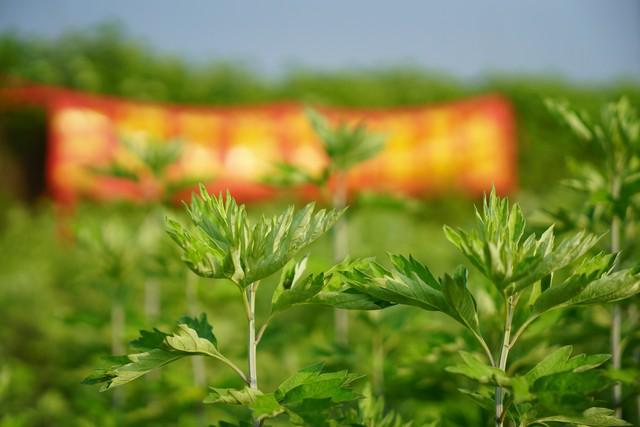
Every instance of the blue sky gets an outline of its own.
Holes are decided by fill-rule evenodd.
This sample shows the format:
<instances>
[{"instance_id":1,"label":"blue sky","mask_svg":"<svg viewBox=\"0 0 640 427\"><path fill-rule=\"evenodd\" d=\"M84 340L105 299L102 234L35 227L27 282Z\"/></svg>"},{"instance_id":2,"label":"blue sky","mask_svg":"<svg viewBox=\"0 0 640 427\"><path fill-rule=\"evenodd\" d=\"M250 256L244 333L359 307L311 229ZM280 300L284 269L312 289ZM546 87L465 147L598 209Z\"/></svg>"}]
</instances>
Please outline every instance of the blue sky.
<instances>
[{"instance_id":1,"label":"blue sky","mask_svg":"<svg viewBox=\"0 0 640 427\"><path fill-rule=\"evenodd\" d=\"M326 70L402 65L417 65L465 79L476 78L492 73L552 74L583 82L607 82L623 77L640 81L640 0L484 0L400 1L324 0L320 1L290 0L253 1L157 0L0 0L0 31L17 30L25 34L54 37L69 29L88 28L106 20L120 20L130 34L156 48L195 62L204 62L220 59L241 61L268 75L278 75L292 66Z\"/></svg>"}]
</instances>

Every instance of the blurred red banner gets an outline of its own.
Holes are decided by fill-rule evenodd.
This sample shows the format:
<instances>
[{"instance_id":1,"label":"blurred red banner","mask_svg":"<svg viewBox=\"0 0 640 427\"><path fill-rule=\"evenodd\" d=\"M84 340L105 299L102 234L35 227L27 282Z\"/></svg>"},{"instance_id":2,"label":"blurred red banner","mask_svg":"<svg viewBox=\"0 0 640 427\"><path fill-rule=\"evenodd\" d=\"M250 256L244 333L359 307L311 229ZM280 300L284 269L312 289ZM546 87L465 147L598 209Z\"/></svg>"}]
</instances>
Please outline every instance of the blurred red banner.
<instances>
[{"instance_id":1,"label":"blurred red banner","mask_svg":"<svg viewBox=\"0 0 640 427\"><path fill-rule=\"evenodd\" d=\"M57 201L69 203L81 198L105 199L122 198L144 198L147 193L143 182L133 183L96 174L94 169L108 165L116 159L126 162L131 157L122 141L128 139L140 144L182 142L181 155L167 173L174 179L203 178L210 192L229 191L242 202L274 197L280 191L263 183L278 162L293 163L312 174L323 168L327 161L321 143L311 129L300 104L278 104L236 107L199 107L143 103L47 87L21 87L1 90L5 99L42 104L48 109L49 135L47 176L50 192ZM320 109L333 122L345 121L351 123L365 121L369 129L387 136L386 146L378 156L357 166L348 175L349 193L365 190L422 197L454 192L476 196L495 186L500 193L509 193L516 187L516 153L514 117L509 103L500 96L488 95L445 104L384 110Z\"/></svg>"}]
</instances>

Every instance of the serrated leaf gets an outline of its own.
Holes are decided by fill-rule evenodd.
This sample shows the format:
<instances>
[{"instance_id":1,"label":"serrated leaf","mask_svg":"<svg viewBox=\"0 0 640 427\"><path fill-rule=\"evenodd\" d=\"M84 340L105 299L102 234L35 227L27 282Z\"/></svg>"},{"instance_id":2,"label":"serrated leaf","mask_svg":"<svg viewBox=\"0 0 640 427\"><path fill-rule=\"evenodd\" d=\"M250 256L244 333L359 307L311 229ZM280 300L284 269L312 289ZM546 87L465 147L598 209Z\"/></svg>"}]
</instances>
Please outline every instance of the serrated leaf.
<instances>
[{"instance_id":1,"label":"serrated leaf","mask_svg":"<svg viewBox=\"0 0 640 427\"><path fill-rule=\"evenodd\" d=\"M495 385L506 386L510 384L510 380L504 371L501 370L488 365L483 362L474 355L468 352L460 351L459 353L462 359L463 363L445 368L448 372L460 374L465 376L482 384L491 384Z\"/></svg>"},{"instance_id":2,"label":"serrated leaf","mask_svg":"<svg viewBox=\"0 0 640 427\"><path fill-rule=\"evenodd\" d=\"M459 267L453 277L445 275L442 281L442 290L446 301L450 308L449 313L470 329L479 333L479 322L476 303L472 295L467 288L468 271L463 267Z\"/></svg>"},{"instance_id":3,"label":"serrated leaf","mask_svg":"<svg viewBox=\"0 0 640 427\"><path fill-rule=\"evenodd\" d=\"M560 415L540 418L528 424L533 425L554 422L563 423L567 423L585 426L598 427L630 426L631 424L614 416L614 411L606 408L590 408L581 415L574 416Z\"/></svg>"},{"instance_id":4,"label":"serrated leaf","mask_svg":"<svg viewBox=\"0 0 640 427\"><path fill-rule=\"evenodd\" d=\"M388 271L378 264L374 264L370 272L359 271L347 276L351 286L378 299L395 304L413 305L431 311L447 311L447 304L439 283L424 264L420 263L411 257L407 258L399 255L390 255L394 267L393 271Z\"/></svg>"},{"instance_id":5,"label":"serrated leaf","mask_svg":"<svg viewBox=\"0 0 640 427\"><path fill-rule=\"evenodd\" d=\"M556 350L547 356L528 372L524 375L529 383L533 383L540 378L564 372L571 372L578 373L593 369L601 365L610 359L610 355L604 354L587 355L581 354L571 357L572 350L572 346L565 346Z\"/></svg>"},{"instance_id":6,"label":"serrated leaf","mask_svg":"<svg viewBox=\"0 0 640 427\"><path fill-rule=\"evenodd\" d=\"M194 227L188 228L172 220L167 220L167 232L184 252L183 260L195 273L205 277L226 278L243 288L278 271L300 251L312 243L332 227L344 211L324 210L315 211L314 205L310 204L297 211L291 207L281 214L268 218L263 217L255 223L250 222L243 206L238 206L233 198L227 193L227 198L210 196L202 185L200 195L194 197L188 210Z\"/></svg>"},{"instance_id":7,"label":"serrated leaf","mask_svg":"<svg viewBox=\"0 0 640 427\"><path fill-rule=\"evenodd\" d=\"M558 246L543 257L540 262L523 277L518 280L514 285L515 290L521 290L529 286L535 282L552 273L562 269L576 262L588 252L598 241L600 237L583 232L580 232L575 235L562 241Z\"/></svg>"},{"instance_id":8,"label":"serrated leaf","mask_svg":"<svg viewBox=\"0 0 640 427\"><path fill-rule=\"evenodd\" d=\"M259 420L274 417L284 412L285 408L278 403L275 398L274 393L269 393L265 394L261 394L256 396L254 401L250 405L253 415L253 417Z\"/></svg>"},{"instance_id":9,"label":"serrated leaf","mask_svg":"<svg viewBox=\"0 0 640 427\"><path fill-rule=\"evenodd\" d=\"M247 387L240 390L227 388L218 388L210 387L210 392L204 400L203 403L210 404L223 404L248 406L254 402L258 396L263 394L258 390Z\"/></svg>"},{"instance_id":10,"label":"serrated leaf","mask_svg":"<svg viewBox=\"0 0 640 427\"><path fill-rule=\"evenodd\" d=\"M109 368L98 370L86 378L84 382L88 384L104 383L101 391L125 384L138 378L153 370L188 356L195 355L204 355L216 358L220 360L224 359L217 348L217 343L211 327L207 321L206 315L202 314L199 318L183 317L180 321L174 334L166 334L157 330L151 331L141 331L141 336L132 342L136 347L146 349L148 351L112 358L112 364Z\"/></svg>"},{"instance_id":11,"label":"serrated leaf","mask_svg":"<svg viewBox=\"0 0 640 427\"><path fill-rule=\"evenodd\" d=\"M582 305L603 303L616 302L630 297L640 292L640 276L635 269L629 269L616 272L600 278L587 284L581 292L576 296L567 301L567 305Z\"/></svg>"},{"instance_id":12,"label":"serrated leaf","mask_svg":"<svg viewBox=\"0 0 640 427\"><path fill-rule=\"evenodd\" d=\"M281 404L286 406L293 403L308 399L329 399L335 403L349 401L357 399L358 395L351 389L351 384L361 376L350 374L346 371L326 373L322 372L323 364L317 364L301 370L283 382L274 393L276 400Z\"/></svg>"},{"instance_id":13,"label":"serrated leaf","mask_svg":"<svg viewBox=\"0 0 640 427\"><path fill-rule=\"evenodd\" d=\"M603 275L610 273L615 263L616 255L612 254L601 254L585 259L582 264L575 269L570 277L561 283L547 288L537 299L533 307L534 313L542 313L552 308L560 306L580 294L593 281L603 277Z\"/></svg>"},{"instance_id":14,"label":"serrated leaf","mask_svg":"<svg viewBox=\"0 0 640 427\"><path fill-rule=\"evenodd\" d=\"M272 305L271 309L273 313L279 312L298 304L307 303L310 299L321 291L325 285L325 279L324 274L315 275L308 275L302 280L302 276L306 267L307 259L306 257L298 263L292 263L287 267L284 268L280 279L272 298Z\"/></svg>"},{"instance_id":15,"label":"serrated leaf","mask_svg":"<svg viewBox=\"0 0 640 427\"><path fill-rule=\"evenodd\" d=\"M351 310L379 310L393 305L392 303L379 299L355 289L346 289L342 291L322 291L310 299L309 303L320 305L324 305L340 309Z\"/></svg>"},{"instance_id":16,"label":"serrated leaf","mask_svg":"<svg viewBox=\"0 0 640 427\"><path fill-rule=\"evenodd\" d=\"M572 346L564 346L554 351L548 355L524 375L512 378L511 383L513 390L515 403L519 403L534 400L537 394L545 390L541 390L537 386L535 391L534 388L537 381L543 378L554 376L554 383L560 383L562 379L567 380L566 375L560 379L559 374L569 374L567 375L579 374L594 369L600 366L610 359L609 355L602 354L590 355L581 354L571 357L572 350ZM573 390L579 393L581 390Z\"/></svg>"}]
</instances>

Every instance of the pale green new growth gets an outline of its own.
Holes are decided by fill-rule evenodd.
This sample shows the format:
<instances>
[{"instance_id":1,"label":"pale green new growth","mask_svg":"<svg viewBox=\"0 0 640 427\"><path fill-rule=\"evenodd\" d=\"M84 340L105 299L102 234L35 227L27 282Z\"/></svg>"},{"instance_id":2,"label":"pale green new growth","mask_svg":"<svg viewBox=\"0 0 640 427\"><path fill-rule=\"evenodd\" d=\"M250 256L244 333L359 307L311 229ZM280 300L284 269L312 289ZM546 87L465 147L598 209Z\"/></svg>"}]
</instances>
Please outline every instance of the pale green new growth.
<instances>
[{"instance_id":1,"label":"pale green new growth","mask_svg":"<svg viewBox=\"0 0 640 427\"><path fill-rule=\"evenodd\" d=\"M188 211L194 227L188 228L171 219L166 220L168 232L173 239L184 251L183 260L198 275L211 278L225 278L230 280L242 289L278 271L300 251L312 243L333 226L343 211L325 210L314 211L314 205L310 204L297 211L291 207L281 214L270 218L263 217L254 224L249 221L244 206L238 206L230 195L217 197L209 195L202 185L199 197L194 196Z\"/></svg>"}]
</instances>

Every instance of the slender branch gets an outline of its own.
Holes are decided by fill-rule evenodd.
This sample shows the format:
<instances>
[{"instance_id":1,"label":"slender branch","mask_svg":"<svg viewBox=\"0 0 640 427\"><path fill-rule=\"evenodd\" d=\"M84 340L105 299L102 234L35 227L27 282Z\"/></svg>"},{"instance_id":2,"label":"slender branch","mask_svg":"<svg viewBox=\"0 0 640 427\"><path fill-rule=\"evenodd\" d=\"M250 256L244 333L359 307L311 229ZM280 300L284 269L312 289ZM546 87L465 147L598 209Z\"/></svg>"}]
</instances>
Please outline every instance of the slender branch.
<instances>
[{"instance_id":1,"label":"slender branch","mask_svg":"<svg viewBox=\"0 0 640 427\"><path fill-rule=\"evenodd\" d=\"M333 229L333 251L334 261L338 262L342 261L347 254L348 248L348 225L345 216L339 218ZM347 310L339 309L334 309L334 318L335 338L337 343L344 346L348 345L349 337L349 314ZM345 208L347 201L347 180L345 171L336 171L334 175L335 177L335 186L332 201L333 208L338 210Z\"/></svg>"},{"instance_id":2,"label":"slender branch","mask_svg":"<svg viewBox=\"0 0 640 427\"><path fill-rule=\"evenodd\" d=\"M516 342L529 326L538 318L539 318L540 314L537 314L527 319L518 329L514 335L510 343L510 347L514 346Z\"/></svg>"},{"instance_id":3,"label":"slender branch","mask_svg":"<svg viewBox=\"0 0 640 427\"><path fill-rule=\"evenodd\" d=\"M620 306L617 302L612 309L612 319L610 335L610 340L612 359L612 365L614 369L621 369L621 330L622 316ZM614 253L619 252L621 245L620 241L621 237L621 220L620 216L616 214L614 205L614 211L610 229L611 235L610 250ZM621 405L622 399L622 384L619 382L615 382L612 392L613 396L613 406L617 417L622 418L622 409ZM611 194L614 201L617 201L619 194L619 182L618 175L615 171L612 175L612 183Z\"/></svg>"},{"instance_id":4,"label":"slender branch","mask_svg":"<svg viewBox=\"0 0 640 427\"><path fill-rule=\"evenodd\" d=\"M510 346L510 340L513 318L514 311L517 300L514 296L509 296L506 301L505 306L505 317L503 341L499 362L499 368L506 373L506 367ZM498 386L495 393L495 427L503 427L504 419L503 412L506 412L503 405L504 395L504 390L502 387Z\"/></svg>"},{"instance_id":5,"label":"slender branch","mask_svg":"<svg viewBox=\"0 0 640 427\"><path fill-rule=\"evenodd\" d=\"M245 311L248 321L252 316L253 318L252 312L251 314L250 303L247 295L249 287L245 289L241 291L241 292L245 309Z\"/></svg>"},{"instance_id":6,"label":"slender branch","mask_svg":"<svg viewBox=\"0 0 640 427\"><path fill-rule=\"evenodd\" d=\"M250 383L245 374L237 365L230 360L225 357L221 355L215 357L217 358L217 359L224 363L237 373L243 381L244 382L248 385L250 384Z\"/></svg>"},{"instance_id":7,"label":"slender branch","mask_svg":"<svg viewBox=\"0 0 640 427\"><path fill-rule=\"evenodd\" d=\"M247 287L244 294L247 308L248 332L248 384L251 389L258 390L256 348L257 350L255 319L255 302L257 283L253 283ZM254 427L260 427L260 422L256 419L254 417L252 423Z\"/></svg>"},{"instance_id":8,"label":"slender branch","mask_svg":"<svg viewBox=\"0 0 640 427\"><path fill-rule=\"evenodd\" d=\"M476 332L475 331L471 331L473 335L480 344L488 358L492 367L496 367L496 364L492 354L486 342L482 336Z\"/></svg>"},{"instance_id":9,"label":"slender branch","mask_svg":"<svg viewBox=\"0 0 640 427\"><path fill-rule=\"evenodd\" d=\"M258 332L256 339L256 344L257 346L260 342L273 317L273 314L270 314L261 327Z\"/></svg>"},{"instance_id":10,"label":"slender branch","mask_svg":"<svg viewBox=\"0 0 640 427\"><path fill-rule=\"evenodd\" d=\"M257 380L256 357L256 340L255 317L255 284L250 284L246 290L246 297L248 309L248 356L249 384L252 389L257 389Z\"/></svg>"}]
</instances>

